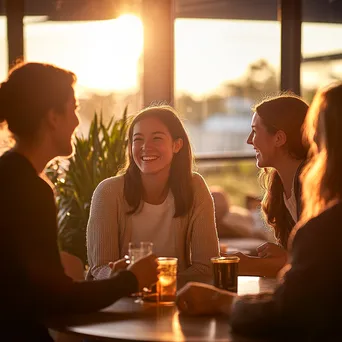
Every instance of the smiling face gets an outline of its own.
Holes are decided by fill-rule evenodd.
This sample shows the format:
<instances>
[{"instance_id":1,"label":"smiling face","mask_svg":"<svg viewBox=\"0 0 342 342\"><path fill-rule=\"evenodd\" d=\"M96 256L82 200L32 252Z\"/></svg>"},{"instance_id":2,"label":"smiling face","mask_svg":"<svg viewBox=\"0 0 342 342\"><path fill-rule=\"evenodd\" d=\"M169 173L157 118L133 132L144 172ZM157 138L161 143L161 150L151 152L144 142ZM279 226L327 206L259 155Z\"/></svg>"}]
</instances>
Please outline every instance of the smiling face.
<instances>
[{"instance_id":1,"label":"smiling face","mask_svg":"<svg viewBox=\"0 0 342 342\"><path fill-rule=\"evenodd\" d=\"M182 139L173 140L167 127L159 120L153 117L147 117L140 120L134 125L132 139L132 155L135 162L142 174L156 174L161 172L165 172L169 173L174 154L179 152L183 144Z\"/></svg>"},{"instance_id":2,"label":"smiling face","mask_svg":"<svg viewBox=\"0 0 342 342\"><path fill-rule=\"evenodd\" d=\"M261 117L256 113L254 113L251 124L252 130L247 140L247 143L253 146L256 152L257 167L261 168L268 167L273 167L276 159L277 147L279 144L277 141L277 134L271 134L263 123Z\"/></svg>"}]
</instances>

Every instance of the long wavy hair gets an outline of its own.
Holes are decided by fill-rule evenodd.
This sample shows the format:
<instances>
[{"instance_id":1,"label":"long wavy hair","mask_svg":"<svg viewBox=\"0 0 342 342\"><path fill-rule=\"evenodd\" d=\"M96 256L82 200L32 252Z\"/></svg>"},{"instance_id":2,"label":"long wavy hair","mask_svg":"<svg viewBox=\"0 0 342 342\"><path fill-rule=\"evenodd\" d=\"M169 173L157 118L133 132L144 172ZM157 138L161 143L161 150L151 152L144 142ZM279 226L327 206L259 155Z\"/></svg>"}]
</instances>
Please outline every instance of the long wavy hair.
<instances>
[{"instance_id":1,"label":"long wavy hair","mask_svg":"<svg viewBox=\"0 0 342 342\"><path fill-rule=\"evenodd\" d=\"M298 226L302 226L305 222L321 213L330 205L336 201L341 199L342 193L342 158L341 141L342 119L342 83L338 82L320 90L316 93L303 127L304 129L303 134L304 138L310 145L310 149L309 154L311 158L309 162L302 173L301 178L303 185L303 211L301 219Z\"/></svg>"},{"instance_id":2,"label":"long wavy hair","mask_svg":"<svg viewBox=\"0 0 342 342\"><path fill-rule=\"evenodd\" d=\"M292 158L299 160L304 160L307 158L308 148L307 144L302 141L302 128L308 108L308 106L302 99L295 95L290 93L285 93L275 97L268 98L254 107L254 111L258 114L267 130L270 134L274 134L281 129L286 135L286 142L284 147ZM284 188L280 177L276 169L272 168L263 168L259 174L259 182L264 191L264 195L261 203L261 207L266 221L274 230L275 238L286 248L290 231L288 227L289 225L287 217L287 212L283 197Z\"/></svg>"},{"instance_id":3,"label":"long wavy hair","mask_svg":"<svg viewBox=\"0 0 342 342\"><path fill-rule=\"evenodd\" d=\"M188 213L192 206L194 197L192 184L193 156L189 139L185 129L176 111L171 106L165 105L147 107L139 112L134 118L130 125L128 133L128 153L127 164L124 173L124 195L127 202L132 209L126 214L132 214L136 212L142 199L143 187L142 189L141 172L133 159L132 150L132 142L134 126L143 119L152 117L161 121L167 128L173 140L179 139L183 139L183 145L179 152L174 154L172 161L168 183L174 197L175 205L175 212L174 217L183 216Z\"/></svg>"}]
</instances>

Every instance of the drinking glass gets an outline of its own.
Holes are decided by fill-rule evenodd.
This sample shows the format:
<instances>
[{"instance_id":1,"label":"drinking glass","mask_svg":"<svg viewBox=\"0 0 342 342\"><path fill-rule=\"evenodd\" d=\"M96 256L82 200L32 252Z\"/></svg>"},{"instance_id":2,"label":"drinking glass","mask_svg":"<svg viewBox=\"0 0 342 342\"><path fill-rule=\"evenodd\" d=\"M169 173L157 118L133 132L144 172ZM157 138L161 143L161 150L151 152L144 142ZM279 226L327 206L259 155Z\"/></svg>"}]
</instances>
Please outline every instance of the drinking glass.
<instances>
[{"instance_id":1,"label":"drinking glass","mask_svg":"<svg viewBox=\"0 0 342 342\"><path fill-rule=\"evenodd\" d=\"M128 250L129 258L131 264L135 263L137 260L142 258L152 253L153 249L153 243L151 242L141 242L137 243L131 242L130 241Z\"/></svg>"},{"instance_id":2,"label":"drinking glass","mask_svg":"<svg viewBox=\"0 0 342 342\"><path fill-rule=\"evenodd\" d=\"M133 264L138 260L152 253L153 249L153 243L151 242L143 242L137 243L131 242L130 241L128 250L129 258L129 264ZM135 293L134 296L137 297L136 301L134 302L138 303L142 303L144 292L149 292L147 291L149 290L144 288L142 292Z\"/></svg>"},{"instance_id":3,"label":"drinking glass","mask_svg":"<svg viewBox=\"0 0 342 342\"><path fill-rule=\"evenodd\" d=\"M173 305L176 299L177 283L177 267L178 259L171 257L160 257L156 260L158 260L159 269L159 273L157 287L157 302L164 305Z\"/></svg>"},{"instance_id":4,"label":"drinking glass","mask_svg":"<svg viewBox=\"0 0 342 342\"><path fill-rule=\"evenodd\" d=\"M215 257L211 258L213 268L214 280L214 286L218 288L233 292L237 292L238 282L238 264L240 260L238 256L226 256L224 257Z\"/></svg>"}]
</instances>

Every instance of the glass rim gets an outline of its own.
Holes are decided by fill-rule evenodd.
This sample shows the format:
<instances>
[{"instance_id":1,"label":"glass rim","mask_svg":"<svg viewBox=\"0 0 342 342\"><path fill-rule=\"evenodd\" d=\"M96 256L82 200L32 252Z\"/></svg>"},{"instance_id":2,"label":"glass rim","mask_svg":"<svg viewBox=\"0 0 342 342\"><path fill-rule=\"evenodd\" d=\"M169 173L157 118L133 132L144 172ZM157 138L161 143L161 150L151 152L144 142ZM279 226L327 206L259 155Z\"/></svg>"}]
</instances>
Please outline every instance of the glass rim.
<instances>
[{"instance_id":1,"label":"glass rim","mask_svg":"<svg viewBox=\"0 0 342 342\"><path fill-rule=\"evenodd\" d=\"M149 246L153 247L153 243L148 241L143 241L139 242L129 242L129 246L138 246L140 247L145 246Z\"/></svg>"},{"instance_id":2,"label":"glass rim","mask_svg":"<svg viewBox=\"0 0 342 342\"><path fill-rule=\"evenodd\" d=\"M212 257L211 260L212 263L238 263L240 260L240 258L236 256L222 256L218 257Z\"/></svg>"},{"instance_id":3,"label":"glass rim","mask_svg":"<svg viewBox=\"0 0 342 342\"><path fill-rule=\"evenodd\" d=\"M177 264L178 262L178 258L174 257L158 257L157 259L158 263L167 264Z\"/></svg>"}]
</instances>

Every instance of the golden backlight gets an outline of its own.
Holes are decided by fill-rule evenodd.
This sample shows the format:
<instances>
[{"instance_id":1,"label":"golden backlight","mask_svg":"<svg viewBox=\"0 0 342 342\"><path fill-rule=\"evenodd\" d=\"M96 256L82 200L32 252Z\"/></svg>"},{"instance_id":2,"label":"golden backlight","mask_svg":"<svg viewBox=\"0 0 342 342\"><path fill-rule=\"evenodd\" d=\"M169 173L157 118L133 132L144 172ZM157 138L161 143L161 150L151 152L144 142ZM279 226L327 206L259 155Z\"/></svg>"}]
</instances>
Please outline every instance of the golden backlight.
<instances>
[{"instance_id":1,"label":"golden backlight","mask_svg":"<svg viewBox=\"0 0 342 342\"><path fill-rule=\"evenodd\" d=\"M89 24L86 31L90 35L89 40L93 42L88 48L86 55L79 62L78 68L79 84L88 88L99 89L106 91L113 90L122 91L134 88L139 88L138 83L138 71L139 59L142 53L143 45L143 29L142 22L137 16L126 14L116 19L102 22L98 22L94 25Z\"/></svg>"},{"instance_id":2,"label":"golden backlight","mask_svg":"<svg viewBox=\"0 0 342 342\"><path fill-rule=\"evenodd\" d=\"M128 13L116 19L103 21L85 22L55 22L30 19L25 25L25 55L27 61L36 61L52 63L74 71L78 77L79 92L119 92L133 92L139 90L139 60L142 56L143 42L143 23L138 17ZM192 19L182 19L175 20L175 88L177 93L185 93L197 97L209 96L216 93L225 82L243 79L249 64L261 59L267 60L270 65L278 71L280 67L280 22L229 20ZM303 37L302 52L303 56L313 56L339 52L342 48L342 25L331 24L303 23ZM331 74L341 75L341 61L330 63L302 64L302 85L310 89L329 80ZM6 46L6 20L0 16L0 82L7 77Z\"/></svg>"}]
</instances>

